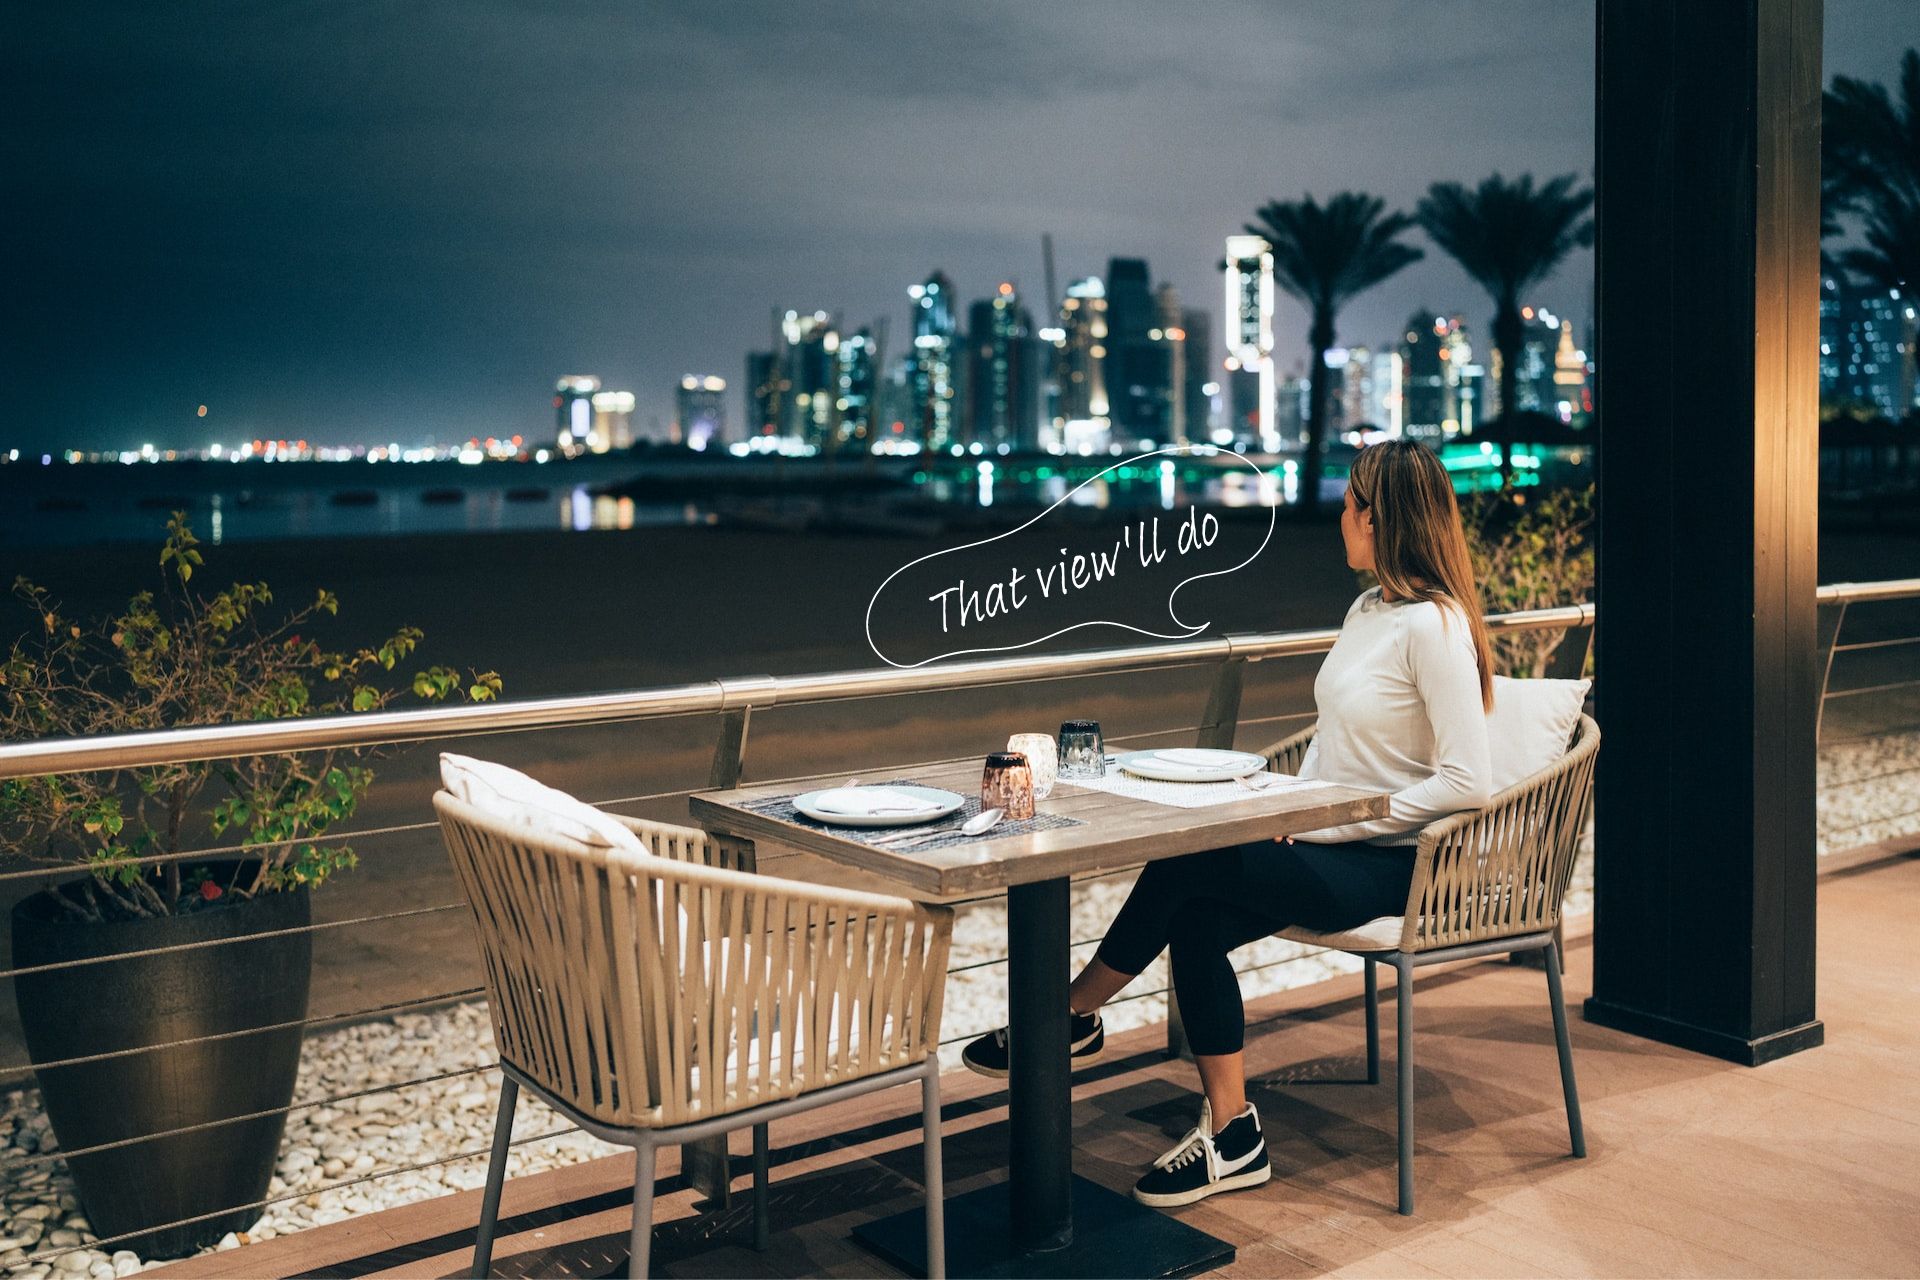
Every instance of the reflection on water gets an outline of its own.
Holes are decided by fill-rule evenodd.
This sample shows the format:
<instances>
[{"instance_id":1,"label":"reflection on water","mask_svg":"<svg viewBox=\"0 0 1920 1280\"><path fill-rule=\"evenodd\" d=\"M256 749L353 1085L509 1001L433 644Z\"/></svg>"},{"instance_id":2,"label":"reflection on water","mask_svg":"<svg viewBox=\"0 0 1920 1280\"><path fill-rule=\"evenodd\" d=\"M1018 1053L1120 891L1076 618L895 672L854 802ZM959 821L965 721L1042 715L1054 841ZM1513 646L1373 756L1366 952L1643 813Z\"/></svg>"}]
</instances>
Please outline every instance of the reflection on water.
<instances>
[{"instance_id":1,"label":"reflection on water","mask_svg":"<svg viewBox=\"0 0 1920 1280\"><path fill-rule=\"evenodd\" d=\"M216 545L238 540L563 530L628 530L647 526L704 524L728 517L739 501L693 480L682 494L650 500L594 492L633 478L632 469L572 470L565 476L534 467L472 468L457 476L427 470L416 481L408 468L368 473L316 463L234 475L155 467L60 472L58 489L44 487L47 477L23 468L0 468L0 545L152 541L162 537L169 511L182 509L201 536ZM1261 459L1263 470L1160 457L1135 464L1015 455L923 459L909 470L893 469L910 489L855 490L844 497L812 482L812 475L833 476L833 466L793 468L791 489L768 496L819 510L912 512L912 508L996 508L1018 513L1063 502L1085 509L1171 509L1191 505L1239 508L1293 504L1302 496L1298 461ZM1321 497L1337 504L1344 482L1336 475L1321 480ZM1521 480L1545 478L1527 471Z\"/></svg>"}]
</instances>

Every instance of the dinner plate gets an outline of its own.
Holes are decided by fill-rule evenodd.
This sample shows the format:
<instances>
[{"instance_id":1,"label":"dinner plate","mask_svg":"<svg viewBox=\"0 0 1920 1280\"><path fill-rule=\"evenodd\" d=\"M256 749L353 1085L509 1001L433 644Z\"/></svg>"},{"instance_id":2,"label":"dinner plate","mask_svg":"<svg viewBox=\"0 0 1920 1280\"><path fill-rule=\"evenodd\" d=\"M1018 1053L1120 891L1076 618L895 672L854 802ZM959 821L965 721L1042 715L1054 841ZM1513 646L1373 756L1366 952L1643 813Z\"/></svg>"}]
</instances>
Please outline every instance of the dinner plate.
<instances>
[{"instance_id":1,"label":"dinner plate","mask_svg":"<svg viewBox=\"0 0 1920 1280\"><path fill-rule=\"evenodd\" d=\"M1192 748L1178 748L1129 752L1120 755L1118 762L1120 769L1137 776L1161 781L1192 782L1228 781L1264 770L1269 764L1264 757L1245 752Z\"/></svg>"},{"instance_id":2,"label":"dinner plate","mask_svg":"<svg viewBox=\"0 0 1920 1280\"><path fill-rule=\"evenodd\" d=\"M896 827L923 824L949 815L959 810L966 803L962 796L943 789L905 784L897 784L883 788L831 788L813 791L796 796L792 802L797 811L815 820L832 825L859 827ZM840 813L821 807L823 796L829 804L834 794L850 790L887 790L930 802L932 807L913 812Z\"/></svg>"}]
</instances>

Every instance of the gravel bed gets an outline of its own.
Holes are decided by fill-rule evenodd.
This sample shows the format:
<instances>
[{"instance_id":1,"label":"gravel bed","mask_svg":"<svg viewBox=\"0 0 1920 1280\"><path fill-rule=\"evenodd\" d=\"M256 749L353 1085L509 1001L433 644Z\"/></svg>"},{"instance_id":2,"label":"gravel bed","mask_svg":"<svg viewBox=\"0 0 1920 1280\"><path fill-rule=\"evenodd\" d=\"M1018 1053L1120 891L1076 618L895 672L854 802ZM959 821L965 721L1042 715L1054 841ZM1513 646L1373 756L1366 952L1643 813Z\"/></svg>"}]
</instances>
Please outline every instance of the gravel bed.
<instances>
[{"instance_id":1,"label":"gravel bed","mask_svg":"<svg viewBox=\"0 0 1920 1280\"><path fill-rule=\"evenodd\" d=\"M485 1006L471 1002L317 1034L307 1040L297 1089L267 1207L247 1232L229 1235L213 1248L224 1249L483 1184L500 1083ZM92 1247L94 1240L62 1163L23 1163L21 1158L58 1149L34 1089L15 1089L0 1100L0 1275L106 1280L163 1264L111 1246ZM1819 828L1822 853L1920 831L1920 733L1822 747ZM943 1066L957 1069L963 1041L1004 1021L1006 995L1006 913L1003 901L963 907L956 922L944 1028ZM1236 953L1242 988L1249 999L1359 969L1358 960L1270 938ZM580 1163L618 1150L578 1131L547 1137L566 1122L524 1093L515 1118L515 1139L532 1139L512 1149L509 1177ZM1086 959L1133 882L1130 874L1076 885L1071 896L1075 962ZM1119 1032L1165 1020L1165 960L1141 976L1106 1012L1109 1031ZM1569 892L1567 915L1592 910L1592 826L1588 826ZM321 1106L322 1100L389 1085L392 1089ZM31 1258L63 1249L60 1257L36 1263Z\"/></svg>"}]
</instances>

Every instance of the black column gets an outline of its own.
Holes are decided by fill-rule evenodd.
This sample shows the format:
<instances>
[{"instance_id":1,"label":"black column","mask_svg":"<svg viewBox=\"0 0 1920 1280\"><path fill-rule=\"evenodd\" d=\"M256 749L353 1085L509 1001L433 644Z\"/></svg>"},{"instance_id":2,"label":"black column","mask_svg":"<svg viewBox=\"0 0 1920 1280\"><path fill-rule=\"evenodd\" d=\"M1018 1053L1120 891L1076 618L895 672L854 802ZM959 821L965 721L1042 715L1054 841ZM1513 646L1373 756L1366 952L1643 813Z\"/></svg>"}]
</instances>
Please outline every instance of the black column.
<instances>
[{"instance_id":1,"label":"black column","mask_svg":"<svg viewBox=\"0 0 1920 1280\"><path fill-rule=\"evenodd\" d=\"M1822 1042L1814 1006L1817 420L1821 0L1599 0L1596 158L1600 502L1596 646L1598 718L1605 736L1598 766L1594 995L1585 1008L1590 1020L1751 1065Z\"/></svg>"}]
</instances>

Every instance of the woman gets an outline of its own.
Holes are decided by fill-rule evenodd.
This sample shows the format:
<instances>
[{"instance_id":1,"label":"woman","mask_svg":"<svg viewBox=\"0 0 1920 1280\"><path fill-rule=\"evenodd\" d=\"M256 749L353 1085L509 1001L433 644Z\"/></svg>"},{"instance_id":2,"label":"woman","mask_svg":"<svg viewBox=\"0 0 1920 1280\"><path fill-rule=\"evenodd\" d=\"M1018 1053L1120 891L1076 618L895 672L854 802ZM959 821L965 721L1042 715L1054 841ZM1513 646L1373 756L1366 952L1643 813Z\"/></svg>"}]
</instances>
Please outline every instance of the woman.
<instances>
[{"instance_id":1,"label":"woman","mask_svg":"<svg viewBox=\"0 0 1920 1280\"><path fill-rule=\"evenodd\" d=\"M1349 567L1374 572L1380 583L1356 599L1315 681L1318 728L1299 775L1391 794L1389 817L1155 862L1146 866L1092 960L1070 986L1073 1056L1092 1057L1105 1042L1098 1009L1170 947L1172 980L1205 1094L1199 1125L1140 1178L1133 1194L1148 1205L1172 1206L1266 1182L1271 1174L1258 1117L1245 1095L1243 1011L1230 951L1292 925L1332 932L1405 912L1419 828L1453 812L1484 807L1491 795L1486 713L1492 698L1490 652L1461 521L1449 477L1433 452L1414 441L1388 441L1361 450L1352 466L1340 525ZM963 1060L982 1074L1006 1075L1008 1048L1005 1028L970 1043Z\"/></svg>"}]
</instances>

